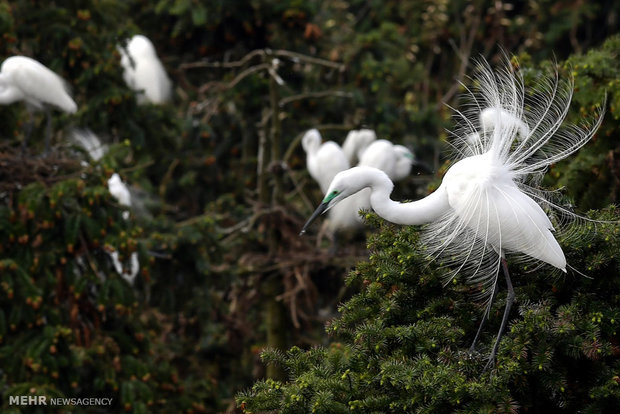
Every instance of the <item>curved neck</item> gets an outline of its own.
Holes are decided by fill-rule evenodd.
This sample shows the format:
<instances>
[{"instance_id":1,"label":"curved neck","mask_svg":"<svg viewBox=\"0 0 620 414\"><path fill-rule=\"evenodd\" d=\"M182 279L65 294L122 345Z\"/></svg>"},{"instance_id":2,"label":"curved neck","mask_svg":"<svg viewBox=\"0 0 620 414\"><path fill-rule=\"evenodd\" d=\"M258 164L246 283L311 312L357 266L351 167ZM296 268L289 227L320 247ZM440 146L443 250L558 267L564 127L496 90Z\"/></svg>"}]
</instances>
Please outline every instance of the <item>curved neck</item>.
<instances>
[{"instance_id":1,"label":"curved neck","mask_svg":"<svg viewBox=\"0 0 620 414\"><path fill-rule=\"evenodd\" d=\"M386 220L396 224L407 225L419 225L431 222L437 219L447 212L451 208L449 204L447 194L443 185L434 192L422 199L413 202L403 203L393 201L390 197L393 187L392 183L386 175L381 176L374 176L370 186L372 190L370 197L370 202L373 209L377 214Z\"/></svg>"},{"instance_id":2,"label":"curved neck","mask_svg":"<svg viewBox=\"0 0 620 414\"><path fill-rule=\"evenodd\" d=\"M24 98L23 93L17 88L10 83L11 82L6 80L6 76L4 74L0 74L0 104L10 104Z\"/></svg>"}]
</instances>

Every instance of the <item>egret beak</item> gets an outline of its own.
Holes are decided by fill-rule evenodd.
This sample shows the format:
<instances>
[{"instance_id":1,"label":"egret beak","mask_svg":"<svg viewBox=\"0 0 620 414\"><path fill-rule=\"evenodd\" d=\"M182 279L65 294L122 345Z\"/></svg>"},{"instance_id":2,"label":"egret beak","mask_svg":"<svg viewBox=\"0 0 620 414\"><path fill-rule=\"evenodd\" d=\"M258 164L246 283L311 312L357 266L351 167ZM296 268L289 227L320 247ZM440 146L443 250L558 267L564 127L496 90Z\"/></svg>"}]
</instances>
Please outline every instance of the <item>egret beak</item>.
<instances>
[{"instance_id":1,"label":"egret beak","mask_svg":"<svg viewBox=\"0 0 620 414\"><path fill-rule=\"evenodd\" d=\"M300 236L304 234L309 226L315 221L315 219L326 211L329 205L329 201L327 202L322 202L313 213L307 221L303 227L300 233Z\"/></svg>"}]
</instances>

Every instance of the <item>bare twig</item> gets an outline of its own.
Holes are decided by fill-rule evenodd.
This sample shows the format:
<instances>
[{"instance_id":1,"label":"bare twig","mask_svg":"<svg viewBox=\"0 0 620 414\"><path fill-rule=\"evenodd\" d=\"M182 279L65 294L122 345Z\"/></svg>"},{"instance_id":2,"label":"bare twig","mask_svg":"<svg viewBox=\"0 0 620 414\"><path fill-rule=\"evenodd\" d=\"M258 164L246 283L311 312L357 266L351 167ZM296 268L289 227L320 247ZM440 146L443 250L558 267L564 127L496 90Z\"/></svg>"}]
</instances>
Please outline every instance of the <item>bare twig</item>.
<instances>
[{"instance_id":1,"label":"bare twig","mask_svg":"<svg viewBox=\"0 0 620 414\"><path fill-rule=\"evenodd\" d=\"M244 65L249 61L256 56L261 56L265 54L264 49L257 49L252 51L247 54L241 59L237 61L229 62L199 62L185 63L180 65L179 68L181 70L201 68L235 68L240 67Z\"/></svg>"},{"instance_id":2,"label":"bare twig","mask_svg":"<svg viewBox=\"0 0 620 414\"><path fill-rule=\"evenodd\" d=\"M263 63L258 65L249 67L240 73L230 82L226 84L222 84L221 82L210 82L204 85L199 88L199 93L204 93L208 90L213 86L215 86L219 89L228 89L232 88L238 84L242 80L248 76L256 72L263 70L267 70L271 67L271 63Z\"/></svg>"},{"instance_id":3,"label":"bare twig","mask_svg":"<svg viewBox=\"0 0 620 414\"><path fill-rule=\"evenodd\" d=\"M287 104L297 101L309 98L317 98L334 96L335 97L352 98L353 94L352 93L336 90L329 90L325 91L313 92L308 92L290 96L283 98L279 101L279 106L282 107Z\"/></svg>"},{"instance_id":4,"label":"bare twig","mask_svg":"<svg viewBox=\"0 0 620 414\"><path fill-rule=\"evenodd\" d=\"M345 65L344 64L310 56L303 54L286 50L257 49L250 52L238 61L228 62L198 62L186 63L179 66L180 70L203 68L237 68L245 65L253 58L259 56L269 56L286 57L294 61L304 61L312 64L335 68L341 71L345 69Z\"/></svg>"}]
</instances>

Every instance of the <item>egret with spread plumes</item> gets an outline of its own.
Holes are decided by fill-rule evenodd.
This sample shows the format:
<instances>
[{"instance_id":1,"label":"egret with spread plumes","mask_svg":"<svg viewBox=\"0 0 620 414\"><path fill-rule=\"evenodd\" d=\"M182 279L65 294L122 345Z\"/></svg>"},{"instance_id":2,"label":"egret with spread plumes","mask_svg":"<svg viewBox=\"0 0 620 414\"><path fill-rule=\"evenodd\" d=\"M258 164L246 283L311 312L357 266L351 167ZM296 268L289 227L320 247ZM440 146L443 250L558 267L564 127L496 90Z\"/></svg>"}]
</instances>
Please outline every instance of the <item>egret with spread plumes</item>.
<instances>
[{"instance_id":1,"label":"egret with spread plumes","mask_svg":"<svg viewBox=\"0 0 620 414\"><path fill-rule=\"evenodd\" d=\"M562 126L571 102L573 87L572 79L562 82L557 75L539 78L535 94L526 93L521 73L509 62L495 73L485 61L479 61L476 88L467 90L465 110L456 112L458 124L453 133L455 150L460 159L448 169L438 189L423 199L402 204L389 199L394 185L389 177L378 169L358 166L337 174L326 193L325 198L302 229L302 234L318 216L346 198L369 187L371 206L378 215L391 222L404 225L423 225L422 240L432 257L440 257L454 269L447 277L446 284L459 272L470 283L482 287L478 296L486 305L480 327L474 339L473 348L490 309L497 287L501 267L507 284L508 294L501 324L485 369L494 362L514 298L514 292L505 257L518 256L523 260L542 261L566 273L567 263L563 251L554 236L555 229L545 210L572 215L567 209L553 202L549 193L539 189L539 182L548 166L571 155L588 142L602 122L602 108L588 124ZM479 123L480 113L487 108L495 108L492 115L492 128L483 128ZM473 134L479 134L479 139L473 143L467 138Z\"/></svg>"},{"instance_id":2,"label":"egret with spread plumes","mask_svg":"<svg viewBox=\"0 0 620 414\"><path fill-rule=\"evenodd\" d=\"M49 149L51 133L51 123L50 106L55 107L67 113L74 114L77 110L77 105L68 92L69 89L66 82L58 75L36 60L25 56L13 56L6 59L0 68L0 104L8 105L20 101L25 102L29 115L29 121L26 125L22 144L24 149L32 130L33 120L33 111L44 111L47 118L45 141L46 153Z\"/></svg>"}]
</instances>

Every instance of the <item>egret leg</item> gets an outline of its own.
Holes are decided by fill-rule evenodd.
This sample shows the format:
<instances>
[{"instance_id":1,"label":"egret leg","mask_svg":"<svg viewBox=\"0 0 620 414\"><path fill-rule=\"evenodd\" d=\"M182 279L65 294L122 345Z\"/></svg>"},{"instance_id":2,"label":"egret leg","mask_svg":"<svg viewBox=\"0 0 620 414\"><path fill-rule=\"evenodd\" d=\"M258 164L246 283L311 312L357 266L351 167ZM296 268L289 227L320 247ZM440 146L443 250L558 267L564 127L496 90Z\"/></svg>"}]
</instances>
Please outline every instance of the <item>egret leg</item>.
<instances>
[{"instance_id":1,"label":"egret leg","mask_svg":"<svg viewBox=\"0 0 620 414\"><path fill-rule=\"evenodd\" d=\"M29 118L24 127L24 134L22 142L22 146L21 150L23 155L25 153L27 146L27 142L28 142L33 129L34 121L34 117L33 112L29 110L28 113L29 114Z\"/></svg>"},{"instance_id":2,"label":"egret leg","mask_svg":"<svg viewBox=\"0 0 620 414\"><path fill-rule=\"evenodd\" d=\"M504 332L507 322L510 310L513 303L515 295L514 291L509 274L506 259L502 257L501 261L503 270L506 280L508 292L506 300L506 305L503 317L498 334L487 363L484 369L485 371L487 369L494 363L498 347Z\"/></svg>"},{"instance_id":3,"label":"egret leg","mask_svg":"<svg viewBox=\"0 0 620 414\"><path fill-rule=\"evenodd\" d=\"M45 150L44 154L48 155L50 148L50 141L52 129L51 128L51 116L50 111L47 107L45 110L47 120L46 122L45 143Z\"/></svg>"}]
</instances>

